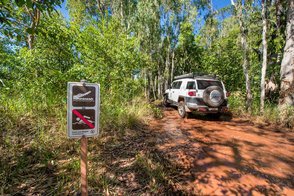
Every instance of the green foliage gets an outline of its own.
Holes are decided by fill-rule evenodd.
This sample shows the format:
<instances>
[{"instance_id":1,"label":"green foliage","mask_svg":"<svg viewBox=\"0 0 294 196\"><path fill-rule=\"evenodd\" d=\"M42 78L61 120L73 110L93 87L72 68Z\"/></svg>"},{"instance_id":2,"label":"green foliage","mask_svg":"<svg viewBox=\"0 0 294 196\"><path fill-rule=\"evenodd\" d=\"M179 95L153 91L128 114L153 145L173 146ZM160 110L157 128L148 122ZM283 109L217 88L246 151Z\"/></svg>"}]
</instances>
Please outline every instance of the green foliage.
<instances>
[{"instance_id":1,"label":"green foliage","mask_svg":"<svg viewBox=\"0 0 294 196\"><path fill-rule=\"evenodd\" d=\"M200 8L207 8L207 1L155 1L151 0L141 1L67 1L70 14L69 22L54 12L56 6L60 5L60 0L41 1L27 0L18 1L0 1L0 10L1 33L0 42L0 153L3 157L0 162L0 189L9 194L13 192L13 187L8 186L20 187L20 183L26 184L25 190L32 187L30 176L57 175L49 177L54 182L48 183L47 178L39 183L50 189L49 195L62 195L71 193L64 190L78 190L78 184L71 182L76 180L79 167L78 142L66 139L66 92L67 82L85 80L101 84L101 121L100 129L102 133L114 131L121 133L147 122L150 117L162 118L162 111L146 102L143 92L148 90L160 96L169 82L171 73L175 75L197 71L219 74L228 90L233 92L229 100L230 107L234 114L247 115L244 111L245 85L242 67L242 49L240 45L240 33L238 22L234 16L229 16L222 21L211 9L201 28L195 30L195 20ZM260 10L258 6L253 7L246 2L246 21L249 49L251 83L255 100L252 115L259 116L259 100L261 53L261 29ZM284 45L285 9L281 16L278 29L275 19L275 6L271 5L269 15L269 66L267 79L274 75L278 84L280 64ZM148 158L138 155L134 164L145 178L146 184L156 191L157 185L166 180L161 167L152 163ZM268 100L263 120L293 128L293 108L277 108L272 98ZM23 44L29 33L36 36L33 48L29 49ZM29 14L39 10L43 15L34 21ZM103 189L108 189L109 179L101 177ZM35 21L38 28L30 27ZM175 63L173 73L171 69L171 63ZM15 183L13 179L22 179ZM27 168L33 165L32 171ZM95 182L95 174L91 179Z\"/></svg>"},{"instance_id":2,"label":"green foliage","mask_svg":"<svg viewBox=\"0 0 294 196\"><path fill-rule=\"evenodd\" d=\"M79 52L79 60L70 71L70 75L73 80L85 79L94 82L100 82L103 93L107 92L110 98L115 100L128 99L133 95L137 93L140 86L140 81L133 79L132 71L141 68L145 65L145 57L140 54L137 48L137 42L135 38L131 37L124 33L119 24L115 20L108 23L100 22L96 28L94 24L86 27L79 35L76 41L76 47Z\"/></svg>"},{"instance_id":3,"label":"green foliage","mask_svg":"<svg viewBox=\"0 0 294 196\"><path fill-rule=\"evenodd\" d=\"M233 92L229 98L229 104L230 112L231 110L233 114L237 114L241 116L244 115L245 111L245 98L246 97L242 96L242 91L236 91L234 92Z\"/></svg>"},{"instance_id":4,"label":"green foliage","mask_svg":"<svg viewBox=\"0 0 294 196\"><path fill-rule=\"evenodd\" d=\"M187 73L197 71L202 71L200 70L204 68L201 64L201 57L203 54L203 50L195 40L195 38L193 34L193 30L192 25L190 22L183 22L181 25L181 32L179 35L179 45L176 50L176 57L177 61L176 72L175 70L176 75L182 73Z\"/></svg>"},{"instance_id":5,"label":"green foliage","mask_svg":"<svg viewBox=\"0 0 294 196\"><path fill-rule=\"evenodd\" d=\"M1 42L1 58L6 59L1 62L0 79L4 82L0 84L0 110L2 114L0 118L0 134L4 136L3 145L0 149L1 154L6 157L1 162L0 172L1 180L0 188L5 192L11 193L10 187L4 188L6 184L13 184L10 180L14 178L18 179L22 171L29 175L36 175L36 171L42 174L57 170L62 171L56 180L60 183L54 182L53 193L63 193L72 180L62 175L74 175L79 166L76 158L64 164L58 169L55 162L61 159L60 153L67 153L76 143L69 141L62 145L66 139L66 89L68 81L78 81L82 79L101 84L101 103L100 132L111 131L123 131L146 122L146 117L151 116L153 112L150 105L145 102L141 95L143 91L143 80L134 78L133 72L146 66L150 59L144 54L139 52L137 38L129 35L123 31L123 27L115 20L100 23L92 22L80 29L75 26L69 26L58 14L51 17L46 17L40 25L44 27L37 35L37 41L31 51L25 47L10 49L4 41ZM41 165L39 169L30 171L25 169L30 165ZM1 167L6 164L11 161L17 162L15 166ZM23 183L29 178L23 176ZM75 151L72 156L78 156ZM21 137L26 139L20 141ZM11 160L9 154L13 155ZM45 183L40 180L40 184ZM16 166L17 170L13 171Z\"/></svg>"},{"instance_id":6,"label":"green foliage","mask_svg":"<svg viewBox=\"0 0 294 196\"><path fill-rule=\"evenodd\" d=\"M261 117L260 113L260 109L258 101L254 101L253 105L252 112L250 115L246 112L245 111L245 99L241 97L243 96L240 94L243 92L237 91L239 92L234 92L229 98L229 104L230 111L232 111L235 116L240 117L250 118L254 121L255 120L259 122L261 121L266 123L278 125L283 127L287 127L293 129L294 125L294 112L293 107L284 107L280 108L276 105L271 103L266 103L265 107L265 111L263 115Z\"/></svg>"},{"instance_id":7,"label":"green foliage","mask_svg":"<svg viewBox=\"0 0 294 196\"><path fill-rule=\"evenodd\" d=\"M156 115L156 111L153 110L153 107L146 103L143 98L137 97L138 98L133 98L133 100L128 103L124 102L117 103L119 102L114 103L110 101L105 101L102 105L101 112L102 110L101 121L101 126L102 130L107 130L105 131L111 130L111 131L115 130L124 131L125 129L134 127L138 126L143 123L147 123L148 120L150 116L155 115Z\"/></svg>"},{"instance_id":8,"label":"green foliage","mask_svg":"<svg viewBox=\"0 0 294 196\"><path fill-rule=\"evenodd\" d=\"M18 78L14 75L10 74L12 72L17 70L19 66L19 62L15 53L16 52L14 52L6 47L6 44L4 40L1 40L0 43L0 60L1 58L0 65L0 80L1 78L0 85L0 90L3 91L7 91L9 90L9 86L11 86L11 82L16 80ZM1 98L1 94L0 96Z\"/></svg>"},{"instance_id":9,"label":"green foliage","mask_svg":"<svg viewBox=\"0 0 294 196\"><path fill-rule=\"evenodd\" d=\"M0 32L6 36L14 39L18 41L25 41L27 34L34 34L38 31L37 27L40 19L40 14L37 14L37 12L50 16L55 11L56 13L56 8L62 4L63 0L49 0L45 1L31 0L4 0L0 2L0 25L1 29ZM36 23L33 25L31 24Z\"/></svg>"},{"instance_id":10,"label":"green foliage","mask_svg":"<svg viewBox=\"0 0 294 196\"><path fill-rule=\"evenodd\" d=\"M241 52L242 52L240 47L238 41L239 30L235 20L230 18L223 21L223 25L222 34L218 37L214 39L210 46L204 52L201 61L202 67L203 65L203 70L209 73L214 73L220 76L224 82L226 86L229 91L235 91L244 90L245 86L243 78L244 78L241 63L242 56Z\"/></svg>"}]
</instances>

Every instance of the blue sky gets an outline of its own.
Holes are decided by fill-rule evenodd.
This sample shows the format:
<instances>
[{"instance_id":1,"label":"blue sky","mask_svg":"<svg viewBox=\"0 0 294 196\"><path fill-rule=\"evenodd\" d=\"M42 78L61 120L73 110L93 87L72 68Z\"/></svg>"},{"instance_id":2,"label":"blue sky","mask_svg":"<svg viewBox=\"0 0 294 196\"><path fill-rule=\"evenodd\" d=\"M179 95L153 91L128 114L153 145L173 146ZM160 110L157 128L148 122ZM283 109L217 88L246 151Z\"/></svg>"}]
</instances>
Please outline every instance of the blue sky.
<instances>
[{"instance_id":1,"label":"blue sky","mask_svg":"<svg viewBox=\"0 0 294 196\"><path fill-rule=\"evenodd\" d=\"M68 20L69 18L69 14L67 9L66 8L66 0L65 0L61 6L61 8L56 8L59 10L60 10L64 17Z\"/></svg>"},{"instance_id":2,"label":"blue sky","mask_svg":"<svg viewBox=\"0 0 294 196\"><path fill-rule=\"evenodd\" d=\"M215 9L219 9L223 7L227 6L231 4L231 1L229 0L212 0L212 3Z\"/></svg>"}]
</instances>

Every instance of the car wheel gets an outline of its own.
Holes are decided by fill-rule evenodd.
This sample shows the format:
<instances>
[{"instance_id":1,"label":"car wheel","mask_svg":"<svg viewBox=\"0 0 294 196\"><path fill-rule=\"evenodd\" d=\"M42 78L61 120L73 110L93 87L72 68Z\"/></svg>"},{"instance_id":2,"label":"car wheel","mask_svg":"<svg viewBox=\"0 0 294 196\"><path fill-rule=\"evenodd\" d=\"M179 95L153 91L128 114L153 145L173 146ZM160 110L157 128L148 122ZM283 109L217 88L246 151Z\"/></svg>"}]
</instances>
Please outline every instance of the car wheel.
<instances>
[{"instance_id":1,"label":"car wheel","mask_svg":"<svg viewBox=\"0 0 294 196\"><path fill-rule=\"evenodd\" d=\"M163 105L167 107L171 105L169 103L168 100L168 95L164 95L163 101Z\"/></svg>"},{"instance_id":2,"label":"car wheel","mask_svg":"<svg viewBox=\"0 0 294 196\"><path fill-rule=\"evenodd\" d=\"M185 109L185 105L183 101L180 101L179 105L178 106L178 112L181 118L185 118L187 115L187 113Z\"/></svg>"}]
</instances>

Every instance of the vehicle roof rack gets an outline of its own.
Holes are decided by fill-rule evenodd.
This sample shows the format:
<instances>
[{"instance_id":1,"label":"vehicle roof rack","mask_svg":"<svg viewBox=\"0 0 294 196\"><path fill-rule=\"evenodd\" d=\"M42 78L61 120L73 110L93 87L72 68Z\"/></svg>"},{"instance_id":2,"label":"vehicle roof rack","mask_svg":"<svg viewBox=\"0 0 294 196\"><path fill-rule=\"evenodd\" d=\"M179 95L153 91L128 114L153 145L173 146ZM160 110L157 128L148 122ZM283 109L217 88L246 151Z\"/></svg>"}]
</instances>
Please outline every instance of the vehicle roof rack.
<instances>
[{"instance_id":1,"label":"vehicle roof rack","mask_svg":"<svg viewBox=\"0 0 294 196\"><path fill-rule=\"evenodd\" d=\"M176 76L173 78L177 80L178 79L193 78L197 78L212 79L218 79L220 78L216 75L215 74L211 75L204 73L187 73L189 74L178 75L180 76Z\"/></svg>"}]
</instances>

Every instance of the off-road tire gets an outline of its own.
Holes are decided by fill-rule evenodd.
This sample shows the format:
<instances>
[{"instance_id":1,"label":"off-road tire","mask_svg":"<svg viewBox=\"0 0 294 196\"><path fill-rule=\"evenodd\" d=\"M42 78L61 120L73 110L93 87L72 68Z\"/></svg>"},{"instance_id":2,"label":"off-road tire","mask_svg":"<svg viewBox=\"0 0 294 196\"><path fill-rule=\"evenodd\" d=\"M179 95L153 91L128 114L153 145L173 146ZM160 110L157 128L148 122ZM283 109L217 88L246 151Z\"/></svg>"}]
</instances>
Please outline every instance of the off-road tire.
<instances>
[{"instance_id":1,"label":"off-road tire","mask_svg":"<svg viewBox=\"0 0 294 196\"><path fill-rule=\"evenodd\" d=\"M163 100L163 105L166 107L170 106L170 103L168 101L168 95L164 95Z\"/></svg>"},{"instance_id":2,"label":"off-road tire","mask_svg":"<svg viewBox=\"0 0 294 196\"><path fill-rule=\"evenodd\" d=\"M210 86L206 88L203 93L203 100L206 104L207 105L210 107L216 108L220 106L221 106L221 105L224 101L224 94L223 89L219 88L221 87L215 86ZM210 99L210 95L212 91L218 91L220 93L221 97L219 101L218 102L214 102Z\"/></svg>"},{"instance_id":3,"label":"off-road tire","mask_svg":"<svg viewBox=\"0 0 294 196\"><path fill-rule=\"evenodd\" d=\"M181 118L184 118L188 116L188 114L185 108L185 103L182 101L180 101L178 105L178 112Z\"/></svg>"}]
</instances>

